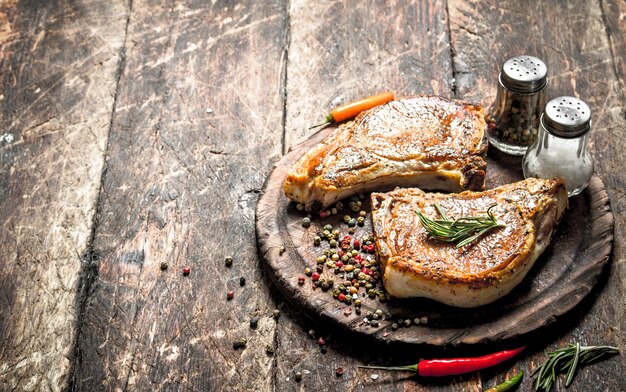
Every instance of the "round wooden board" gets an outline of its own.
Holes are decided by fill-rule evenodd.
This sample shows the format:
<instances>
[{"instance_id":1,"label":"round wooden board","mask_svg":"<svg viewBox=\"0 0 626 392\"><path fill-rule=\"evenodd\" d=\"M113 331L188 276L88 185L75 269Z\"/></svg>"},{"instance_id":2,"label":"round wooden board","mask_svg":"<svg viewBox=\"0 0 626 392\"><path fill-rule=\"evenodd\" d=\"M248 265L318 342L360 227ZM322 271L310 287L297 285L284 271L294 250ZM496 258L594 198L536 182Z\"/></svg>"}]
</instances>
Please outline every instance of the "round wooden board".
<instances>
[{"instance_id":1,"label":"round wooden board","mask_svg":"<svg viewBox=\"0 0 626 392\"><path fill-rule=\"evenodd\" d=\"M297 210L284 194L283 185L287 171L305 152L331 132L333 128L326 128L297 146L277 163L266 183L256 210L256 232L261 254L270 276L282 293L299 308L314 318L327 320L354 333L368 335L378 340L414 344L425 344L437 346L496 342L519 337L551 323L559 316L570 310L590 292L609 257L613 242L613 217L603 182L596 175L582 194L569 199L569 208L557 229L550 245L523 281L513 292L494 303L473 309L463 309L446 306L427 299L392 300L382 303L364 296L363 289L359 293L363 302L361 316L353 311L346 317L345 305L332 297L331 291L313 290L308 277L305 285L298 285L297 279L308 265L314 270L321 247L314 247L312 239L327 222L341 229L343 235L348 227L340 221L342 213L326 218L314 217L311 227L304 229L301 222L306 213ZM487 189L522 179L520 159L491 152L495 157L488 157ZM392 317L381 321L379 327L375 328L363 322L364 315L379 308ZM390 326L393 320L427 316L428 322L392 331ZM369 196L363 200L363 207L368 213L365 227L357 227L357 238L371 231ZM332 271L324 271L324 275L338 279Z\"/></svg>"}]
</instances>

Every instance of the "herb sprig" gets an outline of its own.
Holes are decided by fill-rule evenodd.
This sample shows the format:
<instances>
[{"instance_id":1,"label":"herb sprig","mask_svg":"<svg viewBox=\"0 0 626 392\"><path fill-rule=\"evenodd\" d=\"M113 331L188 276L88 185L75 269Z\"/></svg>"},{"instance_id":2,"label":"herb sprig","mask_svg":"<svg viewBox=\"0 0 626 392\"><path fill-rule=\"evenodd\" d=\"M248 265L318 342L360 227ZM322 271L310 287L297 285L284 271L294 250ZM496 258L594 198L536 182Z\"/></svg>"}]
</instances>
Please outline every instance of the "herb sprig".
<instances>
[{"instance_id":1,"label":"herb sprig","mask_svg":"<svg viewBox=\"0 0 626 392\"><path fill-rule=\"evenodd\" d=\"M487 211L487 216L465 217L461 217L454 219L450 219L442 209L439 204L435 202L434 205L442 219L430 219L423 215L420 211L416 211L422 225L431 237L444 242L458 242L456 247L459 248L471 243L490 230L499 227L505 227L506 225L497 221L491 210L497 205L495 204L490 206Z\"/></svg>"},{"instance_id":2,"label":"herb sprig","mask_svg":"<svg viewBox=\"0 0 626 392\"><path fill-rule=\"evenodd\" d=\"M604 356L616 354L619 352L618 347L606 346L581 346L579 342L575 344L570 344L566 347L554 351L549 354L549 358L537 369L533 372L533 376L538 374L535 384L535 390L540 390L546 392L550 391L556 380L558 373L566 373L567 375L565 386L568 387L573 380L578 368L590 363L594 362Z\"/></svg>"}]
</instances>

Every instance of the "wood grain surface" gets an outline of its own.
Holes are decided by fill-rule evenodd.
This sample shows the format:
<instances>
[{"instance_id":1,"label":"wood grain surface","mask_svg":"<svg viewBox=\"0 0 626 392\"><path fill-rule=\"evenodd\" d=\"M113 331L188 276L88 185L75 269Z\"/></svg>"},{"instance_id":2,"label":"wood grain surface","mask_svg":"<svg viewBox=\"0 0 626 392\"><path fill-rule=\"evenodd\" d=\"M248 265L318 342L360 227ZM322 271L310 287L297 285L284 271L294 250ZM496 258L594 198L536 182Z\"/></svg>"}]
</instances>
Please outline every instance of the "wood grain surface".
<instances>
[{"instance_id":1,"label":"wood grain surface","mask_svg":"<svg viewBox=\"0 0 626 392\"><path fill-rule=\"evenodd\" d=\"M152 390L270 390L274 359L266 354L266 345L273 345L275 325L268 287L260 278L254 235L254 206L260 188L271 165L272 158L280 155L282 94L281 73L286 14L280 3L248 1L237 4L176 4L133 1L125 57L108 146L107 163L93 244L94 268L78 342L79 359L71 388L78 390ZM233 340L248 338L246 350L233 350ZM257 330L251 330L247 322L255 313L261 318ZM227 269L224 259L233 256L233 266ZM234 289L235 299L227 302L226 293ZM181 273L185 265L192 270L187 277ZM246 286L240 286L240 276L246 278ZM161 270L161 262L168 262L168 269Z\"/></svg>"},{"instance_id":2,"label":"wood grain surface","mask_svg":"<svg viewBox=\"0 0 626 392\"><path fill-rule=\"evenodd\" d=\"M268 390L481 391L519 370L533 371L550 350L574 340L590 344L607 343L626 349L626 279L625 246L620 239L626 227L626 177L624 170L626 5L618 0L529 2L472 0L424 1L383 0L314 2L301 0L243 1L81 0L60 2L0 0L0 390L107 390L264 391ZM323 118L332 106L388 89L398 94L433 93L489 104L494 95L497 70L507 56L521 53L535 54L549 63L549 97L572 93L589 103L593 111L592 149L598 176L604 181L615 217L616 241L611 262L593 292L572 311L533 339L520 359L488 371L434 381L381 372L376 380L356 365L370 363L410 363L422 357L485 353L497 347L479 346L412 351L393 345L370 345L305 317L277 291L261 269L254 236L254 211L262 185L275 162L299 140L315 132L307 127ZM625 391L626 356L622 355L581 370L568 391ZM307 332L312 329L327 340L325 355ZM234 340L248 338L245 349L233 349ZM248 325L253 316L260 318L256 330ZM223 263L228 255L235 261L229 269ZM529 377L519 390L532 390ZM186 264L192 269L187 277L180 272ZM270 315L277 307L282 312L278 320ZM233 301L226 300L226 291L234 290ZM336 367L344 368L344 376L335 376ZM303 374L301 382L293 380L297 371ZM561 380L554 390L565 390Z\"/></svg>"},{"instance_id":3,"label":"wood grain surface","mask_svg":"<svg viewBox=\"0 0 626 392\"><path fill-rule=\"evenodd\" d=\"M76 303L81 301L79 285L83 259L91 234L115 92L126 16L123 4L104 1L78 1L44 2L37 6L10 1L0 3L0 390L62 390L66 388L73 363L78 317Z\"/></svg>"}]
</instances>

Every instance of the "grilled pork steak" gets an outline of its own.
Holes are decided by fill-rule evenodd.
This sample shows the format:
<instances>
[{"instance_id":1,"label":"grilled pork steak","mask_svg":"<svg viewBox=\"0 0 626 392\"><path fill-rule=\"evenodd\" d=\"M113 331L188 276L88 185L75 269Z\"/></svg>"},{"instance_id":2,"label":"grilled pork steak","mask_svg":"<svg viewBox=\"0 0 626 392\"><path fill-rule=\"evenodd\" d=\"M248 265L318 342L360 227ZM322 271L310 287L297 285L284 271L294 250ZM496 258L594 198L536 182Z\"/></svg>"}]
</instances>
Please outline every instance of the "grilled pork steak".
<instances>
[{"instance_id":1,"label":"grilled pork steak","mask_svg":"<svg viewBox=\"0 0 626 392\"><path fill-rule=\"evenodd\" d=\"M482 192L465 191L459 194L426 193L419 189L397 189L389 193L372 193L372 217L385 288L393 296L402 298L413 297L427 297L446 304L459 307L475 307L492 302L508 293L520 282L549 243L553 230L560 220L567 205L567 194L563 181L559 178L548 180L532 178ZM447 243L431 238L421 224L415 210L432 219L441 219L434 205L435 201L450 219L462 216L487 216L487 209L495 204L491 211L496 218L507 226L490 230L474 243L459 248L453 243Z\"/></svg>"},{"instance_id":2,"label":"grilled pork steak","mask_svg":"<svg viewBox=\"0 0 626 392\"><path fill-rule=\"evenodd\" d=\"M288 198L304 204L307 210L324 208L339 200L360 192L392 189L397 186L417 186L424 189L458 192L466 189L483 190L486 166L483 157L486 151L484 109L479 106L434 96L418 96L392 101L360 114L356 119L340 126L330 135L306 153L289 171L284 186L285 193Z\"/></svg>"}]
</instances>

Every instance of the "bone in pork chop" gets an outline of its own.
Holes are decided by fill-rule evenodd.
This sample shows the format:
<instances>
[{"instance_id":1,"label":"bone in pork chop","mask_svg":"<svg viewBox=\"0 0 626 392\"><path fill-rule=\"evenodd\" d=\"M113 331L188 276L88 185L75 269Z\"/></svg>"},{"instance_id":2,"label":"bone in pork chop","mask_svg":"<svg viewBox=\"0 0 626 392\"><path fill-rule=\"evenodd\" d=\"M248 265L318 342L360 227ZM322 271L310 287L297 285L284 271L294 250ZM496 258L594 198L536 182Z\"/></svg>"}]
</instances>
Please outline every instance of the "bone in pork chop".
<instances>
[{"instance_id":1,"label":"bone in pork chop","mask_svg":"<svg viewBox=\"0 0 626 392\"><path fill-rule=\"evenodd\" d=\"M480 106L433 96L418 96L393 101L362 113L354 120L340 126L321 142L308 151L289 171L284 186L285 195L294 201L304 203L307 210L324 208L339 200L361 192L392 189L397 186L416 186L423 189L459 192L467 189L480 191L484 186L486 164L483 159L486 149L484 109Z\"/></svg>"},{"instance_id":2,"label":"bone in pork chop","mask_svg":"<svg viewBox=\"0 0 626 392\"><path fill-rule=\"evenodd\" d=\"M389 193L372 193L372 218L377 248L383 273L383 284L390 295L401 298L424 297L457 307L475 307L495 301L510 292L524 277L547 246L555 227L560 220L567 205L567 193L563 182L559 177L551 180L531 178L482 192L468 191L456 194L426 193L419 189L397 189ZM455 244L441 241L430 237L421 223L416 211L431 219L440 219L434 203L439 205L444 213L451 219L463 216L484 216L491 205L496 205L490 210L498 221L506 225L488 232L471 244L457 248Z\"/></svg>"}]
</instances>

